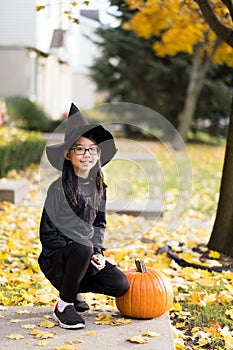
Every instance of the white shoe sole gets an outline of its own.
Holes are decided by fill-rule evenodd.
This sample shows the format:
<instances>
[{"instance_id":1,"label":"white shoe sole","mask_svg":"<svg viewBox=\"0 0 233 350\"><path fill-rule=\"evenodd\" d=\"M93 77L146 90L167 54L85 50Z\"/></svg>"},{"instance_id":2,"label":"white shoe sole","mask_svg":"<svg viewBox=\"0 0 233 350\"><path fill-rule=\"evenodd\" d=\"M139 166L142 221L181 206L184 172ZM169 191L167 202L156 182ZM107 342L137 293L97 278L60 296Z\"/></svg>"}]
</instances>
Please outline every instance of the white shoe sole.
<instances>
[{"instance_id":1,"label":"white shoe sole","mask_svg":"<svg viewBox=\"0 0 233 350\"><path fill-rule=\"evenodd\" d=\"M77 310L75 311L79 314L85 314L90 313L90 309L83 311L77 311Z\"/></svg>"},{"instance_id":2,"label":"white shoe sole","mask_svg":"<svg viewBox=\"0 0 233 350\"><path fill-rule=\"evenodd\" d=\"M62 323L56 315L57 314L53 313L53 318L54 316L55 321L57 321L60 327L66 329L81 329L85 327L85 324L81 323L78 323L74 325L69 325Z\"/></svg>"}]
</instances>

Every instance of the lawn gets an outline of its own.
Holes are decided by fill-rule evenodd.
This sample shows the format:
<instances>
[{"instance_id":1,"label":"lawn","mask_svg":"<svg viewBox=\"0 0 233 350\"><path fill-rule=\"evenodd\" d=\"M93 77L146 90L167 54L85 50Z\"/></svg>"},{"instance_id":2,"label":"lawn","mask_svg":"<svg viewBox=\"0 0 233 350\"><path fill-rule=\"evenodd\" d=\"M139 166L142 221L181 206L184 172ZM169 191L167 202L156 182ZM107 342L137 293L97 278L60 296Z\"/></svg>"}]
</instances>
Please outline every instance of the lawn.
<instances>
[{"instance_id":1,"label":"lawn","mask_svg":"<svg viewBox=\"0 0 233 350\"><path fill-rule=\"evenodd\" d=\"M128 198L162 198L165 203L165 211L163 217L156 221L146 220L142 217L136 218L124 215L108 214L108 226L106 237L106 257L125 271L134 265L134 258L143 258L148 266L161 270L171 281L174 291L174 305L170 313L177 349L233 349L233 329L232 325L233 315L233 274L228 271L220 273L180 266L167 256L166 252L158 254L158 250L168 241L175 253L187 261L208 266L216 266L229 262L227 258L214 251L208 251L205 246L210 236L216 210L224 153L224 146L189 145L187 149L192 163L192 177L186 179L189 186L185 187L185 175L190 176L190 172L178 173L175 157L161 145L148 142L143 144L144 149L155 156L156 161L142 160L131 156L127 162L128 145L124 140L119 145L121 156L105 167L105 178L109 188L109 200L115 200L118 196ZM0 237L0 261L1 275L0 304L4 306L33 304L38 305L53 305L57 298L57 292L45 279L39 269L37 259L40 249L38 237L38 227L42 207L18 206L5 202L0 205L1 214ZM12 171L8 177L26 177L32 182L31 201L39 197L38 185L39 179L37 166L32 166L19 173ZM90 305L112 313L115 309L114 299L89 293L86 298ZM179 219L173 229L168 229L181 192L186 190L192 195L189 201L179 206ZM182 164L181 169L186 169L187 164ZM113 239L118 244L112 245ZM142 153L136 150L136 154Z\"/></svg>"}]
</instances>

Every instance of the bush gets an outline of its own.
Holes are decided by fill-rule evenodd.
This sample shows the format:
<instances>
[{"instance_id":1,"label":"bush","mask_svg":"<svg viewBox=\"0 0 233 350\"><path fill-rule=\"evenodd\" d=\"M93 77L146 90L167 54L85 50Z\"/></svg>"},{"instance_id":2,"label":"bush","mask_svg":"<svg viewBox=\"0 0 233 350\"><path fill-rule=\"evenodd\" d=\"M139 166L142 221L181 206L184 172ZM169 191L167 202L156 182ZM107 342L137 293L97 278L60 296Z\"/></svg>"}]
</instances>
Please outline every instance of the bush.
<instances>
[{"instance_id":1,"label":"bush","mask_svg":"<svg viewBox=\"0 0 233 350\"><path fill-rule=\"evenodd\" d=\"M36 163L40 161L41 156L46 143L46 140L42 137L40 133L36 132L28 132L14 128L2 127L0 130L0 161L1 165L0 172L0 177L6 176L9 171L13 169L19 170L23 168L32 163Z\"/></svg>"},{"instance_id":2,"label":"bush","mask_svg":"<svg viewBox=\"0 0 233 350\"><path fill-rule=\"evenodd\" d=\"M13 121L16 127L28 130L33 130L38 131L45 132L49 130L52 123L52 121L45 113L45 112L34 103L27 98L17 97L10 97L5 100L7 108L7 112L11 121Z\"/></svg>"}]
</instances>

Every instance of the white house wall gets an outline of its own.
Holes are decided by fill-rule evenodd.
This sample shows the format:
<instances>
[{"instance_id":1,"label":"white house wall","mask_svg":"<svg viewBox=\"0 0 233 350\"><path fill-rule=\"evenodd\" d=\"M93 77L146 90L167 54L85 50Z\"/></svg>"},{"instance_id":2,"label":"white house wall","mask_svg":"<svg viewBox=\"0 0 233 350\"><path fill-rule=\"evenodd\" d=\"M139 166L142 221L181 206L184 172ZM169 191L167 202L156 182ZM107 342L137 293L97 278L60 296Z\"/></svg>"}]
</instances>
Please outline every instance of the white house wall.
<instances>
[{"instance_id":1,"label":"white house wall","mask_svg":"<svg viewBox=\"0 0 233 350\"><path fill-rule=\"evenodd\" d=\"M0 0L0 13L1 17L0 24L0 45L16 45L35 46L35 24L36 18L35 5L35 1L31 0Z\"/></svg>"},{"instance_id":2,"label":"white house wall","mask_svg":"<svg viewBox=\"0 0 233 350\"><path fill-rule=\"evenodd\" d=\"M13 96L27 96L27 87L26 66L26 54L24 48L10 47L4 47L0 46L0 96L4 97Z\"/></svg>"},{"instance_id":3,"label":"white house wall","mask_svg":"<svg viewBox=\"0 0 233 350\"><path fill-rule=\"evenodd\" d=\"M73 72L72 75L72 99L83 109L88 109L96 105L98 101L98 95L96 89L96 85L93 81L89 76L90 72L89 68L92 64L94 59L100 54L98 49L92 40L96 39L95 29L99 26L98 22L94 22L86 18L81 17L80 25L76 29L76 34L74 37L78 44L76 47L76 56L72 56L73 60L76 64L72 65Z\"/></svg>"},{"instance_id":4,"label":"white house wall","mask_svg":"<svg viewBox=\"0 0 233 350\"><path fill-rule=\"evenodd\" d=\"M96 86L93 81L89 78L88 77L85 71L82 72L81 70L77 70L72 72L72 100L76 102L78 106L82 109L88 109L96 105Z\"/></svg>"},{"instance_id":5,"label":"white house wall","mask_svg":"<svg viewBox=\"0 0 233 350\"><path fill-rule=\"evenodd\" d=\"M37 91L37 99L39 104L43 106L46 112L54 119L60 118L63 113L66 112L69 106L71 97L71 73L70 68L67 64L58 61L56 57L51 55L46 58L42 57L42 56L38 58L38 68Z\"/></svg>"},{"instance_id":6,"label":"white house wall","mask_svg":"<svg viewBox=\"0 0 233 350\"><path fill-rule=\"evenodd\" d=\"M47 0L43 2L49 5L45 10L36 13L35 6L43 1L31 0L0 0L0 97L21 96L27 97L36 102L53 118L57 118L68 109L71 101L74 101L83 109L89 108L95 105L97 101L96 86L89 77L89 67L92 63L94 58L98 55L98 49L84 35L94 38L94 32L99 23L82 16L80 25L74 24L65 17L62 13L63 9L59 5L64 7L62 0ZM53 30L59 28L66 30L67 51L63 50L51 51L50 46ZM62 51L66 55L60 56ZM67 64L63 63L67 60Z\"/></svg>"}]
</instances>

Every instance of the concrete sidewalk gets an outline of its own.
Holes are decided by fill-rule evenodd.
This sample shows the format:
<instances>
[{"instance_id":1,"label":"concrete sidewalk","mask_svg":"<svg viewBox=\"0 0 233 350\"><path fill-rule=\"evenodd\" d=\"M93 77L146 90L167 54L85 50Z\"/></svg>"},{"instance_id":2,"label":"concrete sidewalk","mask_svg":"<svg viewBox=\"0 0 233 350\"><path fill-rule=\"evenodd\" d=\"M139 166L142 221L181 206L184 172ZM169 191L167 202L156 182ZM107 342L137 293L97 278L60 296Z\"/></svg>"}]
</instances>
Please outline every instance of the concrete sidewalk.
<instances>
[{"instance_id":1,"label":"concrete sidewalk","mask_svg":"<svg viewBox=\"0 0 233 350\"><path fill-rule=\"evenodd\" d=\"M14 307L12 306L0 311L0 350L17 350L21 349L26 350L39 349L41 347L47 350L55 349L56 346L62 346L66 341L74 346L64 347L64 350L123 350L129 349L160 350L175 350L175 347L168 312L159 318L148 320L132 320L131 323L114 326L107 324L98 325L94 323L94 318L100 314L100 311L93 309L88 313L83 315L86 323L86 328L79 330L65 330L56 325L51 328L45 328L37 325L48 316L52 316L53 310L51 307ZM148 342L144 344L138 344L127 341L130 337L141 335L148 331L160 334L155 337L148 337ZM44 339L40 338L36 338L30 333L33 329L28 327L36 327L34 329L45 332L56 332L52 334L53 338ZM24 337L18 340L8 338L9 335L20 335ZM116 320L122 317L121 313L116 312L112 318ZM49 343L43 346L38 344L42 340ZM82 340L82 343L74 343L77 339ZM49 321L54 321L50 317ZM22 327L26 325L26 328Z\"/></svg>"}]
</instances>

